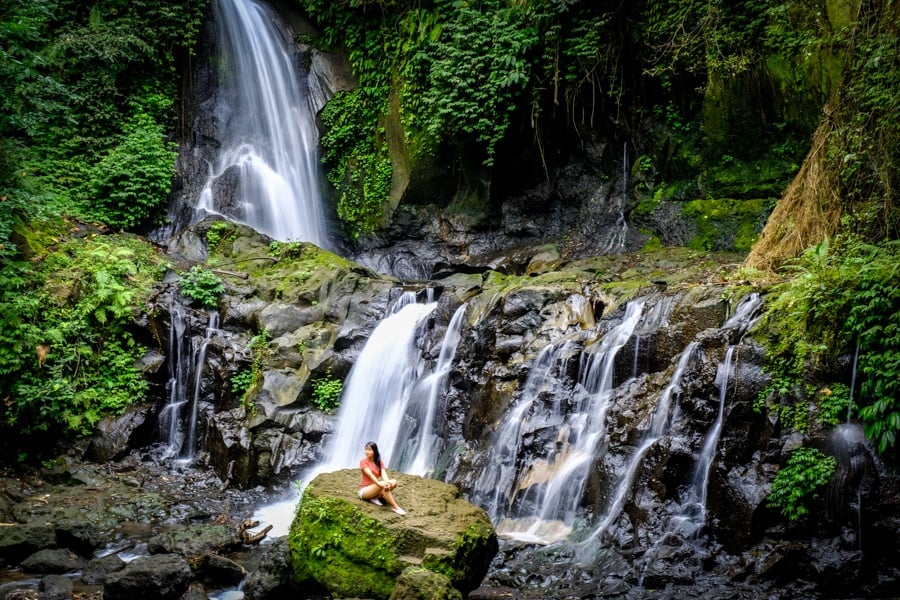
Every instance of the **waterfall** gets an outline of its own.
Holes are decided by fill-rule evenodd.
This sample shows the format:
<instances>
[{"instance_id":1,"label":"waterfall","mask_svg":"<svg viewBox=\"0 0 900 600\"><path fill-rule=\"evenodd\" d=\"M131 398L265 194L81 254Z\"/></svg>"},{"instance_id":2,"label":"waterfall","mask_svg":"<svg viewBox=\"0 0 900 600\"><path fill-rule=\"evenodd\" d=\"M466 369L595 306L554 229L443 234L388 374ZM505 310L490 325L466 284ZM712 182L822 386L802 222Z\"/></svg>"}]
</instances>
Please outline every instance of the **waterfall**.
<instances>
[{"instance_id":1,"label":"waterfall","mask_svg":"<svg viewBox=\"0 0 900 600\"><path fill-rule=\"evenodd\" d=\"M426 393L420 394L421 401L414 400L409 407L406 420L411 422L416 429L414 435L401 436L405 449L399 453L401 458L397 467L408 473L423 476L432 474L440 450L441 438L437 435L435 419L438 413L447 377L461 337L461 330L464 323L467 305L463 304L456 310L449 324L442 343L438 361L433 372L425 378L423 385ZM412 454L412 460L404 460L407 453Z\"/></svg>"},{"instance_id":2,"label":"waterfall","mask_svg":"<svg viewBox=\"0 0 900 600\"><path fill-rule=\"evenodd\" d=\"M639 300L628 303L623 320L582 354L578 380L571 400L552 393L563 368L576 349L572 339L543 348L531 370L519 400L496 433L475 487L476 502L482 504L495 522L499 519L497 530L504 537L538 543L551 543L568 536L591 469L605 434L606 416L612 401L614 365L617 354L631 337L641 317L645 301ZM534 434L543 430L556 431L552 439L547 439L542 450L544 456L532 458L524 469L518 469L523 433ZM555 401L548 411L543 410L542 396L554 395Z\"/></svg>"},{"instance_id":3,"label":"waterfall","mask_svg":"<svg viewBox=\"0 0 900 600\"><path fill-rule=\"evenodd\" d=\"M623 475L619 481L615 492L603 519L586 540L589 543L601 536L618 517L631 489L634 480L648 450L662 437L667 433L671 424L674 420L674 413L677 409L677 400L682 390L681 383L685 371L697 347L698 342L691 342L680 355L677 365L669 383L662 393L651 415L648 427L640 446L632 455L625 467Z\"/></svg>"},{"instance_id":4,"label":"waterfall","mask_svg":"<svg viewBox=\"0 0 900 600\"><path fill-rule=\"evenodd\" d=\"M159 416L159 433L160 441L163 445L163 458L177 458L189 461L194 458L197 447L197 426L203 370L206 359L206 351L214 333L218 328L219 314L215 311L211 311L203 340L194 349L188 320L182 308L173 305L170 310L169 367L169 380L167 384L169 399ZM189 409L185 415L185 408Z\"/></svg>"},{"instance_id":5,"label":"waterfall","mask_svg":"<svg viewBox=\"0 0 900 600\"><path fill-rule=\"evenodd\" d=\"M328 439L323 460L301 476L299 486L303 486L321 473L348 468L357 468L367 441L375 441L378 445L385 463L389 469L400 470L397 464L400 449L409 442L402 434L414 391L420 389L425 365L416 341L421 333L421 327L437 306L437 302L417 303L415 292L405 292L390 308L387 315L377 326L366 343L345 381L335 430ZM283 535L288 530L298 499L295 495L290 499L260 508L254 518L273 525L272 536ZM428 300L433 299L429 289ZM425 465L426 470L434 465Z\"/></svg>"},{"instance_id":6,"label":"waterfall","mask_svg":"<svg viewBox=\"0 0 900 600\"><path fill-rule=\"evenodd\" d=\"M669 521L664 531L645 554L639 585L643 584L644 575L657 556L660 546L673 535L686 539L697 537L705 524L707 512L707 500L710 472L716 453L718 442L724 423L726 403L729 387L733 380L736 368L735 354L739 346L741 337L755 325L759 318L762 300L758 293L751 293L743 299L733 314L721 328L726 332L736 332L739 343L728 345L724 358L717 368L715 382L718 389L718 407L716 417L706 436L689 484L682 494L680 505Z\"/></svg>"},{"instance_id":7,"label":"waterfall","mask_svg":"<svg viewBox=\"0 0 900 600\"><path fill-rule=\"evenodd\" d=\"M338 425L326 449L326 460L317 471L322 472L357 467L366 441L376 441L380 449L383 459L389 468L395 468L397 458L396 449L403 420L415 385L421 375L422 361L415 343L421 324L435 309L436 303L419 304L414 301L414 294L408 292L392 313L380 322L365 345L346 380L337 419Z\"/></svg>"},{"instance_id":8,"label":"waterfall","mask_svg":"<svg viewBox=\"0 0 900 600\"><path fill-rule=\"evenodd\" d=\"M275 239L307 241L325 247L327 237L316 148L319 140L314 118L326 101L326 93L315 77L301 80L293 63L287 35L275 28L275 16L267 6L252 0L217 0L215 4L218 38L216 61L220 69L220 86L215 111L222 128L221 147L196 204L199 213L212 212L242 222ZM227 186L236 179L235 201L222 200L217 193L219 186Z\"/></svg>"}]
</instances>

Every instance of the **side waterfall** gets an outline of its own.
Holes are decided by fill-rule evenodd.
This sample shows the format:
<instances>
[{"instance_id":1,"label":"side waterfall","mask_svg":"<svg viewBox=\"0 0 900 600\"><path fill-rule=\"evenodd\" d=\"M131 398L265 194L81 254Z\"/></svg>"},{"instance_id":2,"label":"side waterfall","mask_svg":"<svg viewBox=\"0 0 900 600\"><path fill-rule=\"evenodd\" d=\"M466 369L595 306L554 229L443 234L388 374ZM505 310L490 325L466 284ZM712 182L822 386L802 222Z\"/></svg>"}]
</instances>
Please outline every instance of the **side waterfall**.
<instances>
[{"instance_id":1,"label":"side waterfall","mask_svg":"<svg viewBox=\"0 0 900 600\"><path fill-rule=\"evenodd\" d=\"M205 331L204 339L194 349L188 320L180 307L172 306L171 313L169 348L169 379L167 385L170 399L159 415L159 438L162 445L162 459L175 458L191 461L194 457L197 449L197 425L199 409L199 400L203 371L206 360L206 349L213 335L218 328L219 314L215 311L210 311L208 324Z\"/></svg>"},{"instance_id":2,"label":"side waterfall","mask_svg":"<svg viewBox=\"0 0 900 600\"><path fill-rule=\"evenodd\" d=\"M735 353L739 348L743 335L751 329L759 319L762 300L758 293L753 293L744 298L733 314L722 327L722 331L730 333L736 337L736 343L728 345L724 358L717 368L715 383L719 391L717 415L705 438L689 484L682 494L678 508L671 517L663 534L659 536L642 560L643 564L639 584L642 585L646 572L658 555L660 547L672 536L677 536L682 539L696 539L706 523L707 509L707 498L710 474L726 413L726 401L729 390L729 385L733 385L737 363Z\"/></svg>"},{"instance_id":3,"label":"side waterfall","mask_svg":"<svg viewBox=\"0 0 900 600\"><path fill-rule=\"evenodd\" d=\"M546 347L537 358L517 404L513 406L495 436L483 462L484 468L475 484L475 502L484 507L497 525L498 533L508 538L546 544L565 538L569 533L593 462L605 436L606 415L612 401L614 361L618 353L631 337L639 322L644 308L644 300L629 302L622 321L582 354L579 377L571 400L558 393L552 393L563 365L577 349L570 340ZM550 429L556 434L544 444L544 455L532 457L526 468L519 470L523 435ZM554 401L548 412L541 404L546 395L553 395Z\"/></svg>"},{"instance_id":4,"label":"side waterfall","mask_svg":"<svg viewBox=\"0 0 900 600\"><path fill-rule=\"evenodd\" d=\"M327 238L326 223L322 204L320 177L316 151L318 140L315 117L327 99L327 94L314 77L301 80L293 63L287 39L273 24L275 17L267 6L252 0L217 0L215 4L220 74L220 88L215 111L222 128L221 148L196 205L200 211L222 214L231 219L242 222L275 239L307 241L325 247ZM220 178L236 176L237 187L234 205L221 206L214 191Z\"/></svg>"},{"instance_id":5,"label":"side waterfall","mask_svg":"<svg viewBox=\"0 0 900 600\"><path fill-rule=\"evenodd\" d=\"M591 543L603 534L618 517L626 500L631 492L632 485L648 450L666 434L675 418L678 397L681 392L681 382L685 371L697 347L697 342L691 342L682 353L670 382L664 390L650 416L648 426L642 442L626 464L623 475L618 481L615 492L603 519L587 539L585 543Z\"/></svg>"}]
</instances>

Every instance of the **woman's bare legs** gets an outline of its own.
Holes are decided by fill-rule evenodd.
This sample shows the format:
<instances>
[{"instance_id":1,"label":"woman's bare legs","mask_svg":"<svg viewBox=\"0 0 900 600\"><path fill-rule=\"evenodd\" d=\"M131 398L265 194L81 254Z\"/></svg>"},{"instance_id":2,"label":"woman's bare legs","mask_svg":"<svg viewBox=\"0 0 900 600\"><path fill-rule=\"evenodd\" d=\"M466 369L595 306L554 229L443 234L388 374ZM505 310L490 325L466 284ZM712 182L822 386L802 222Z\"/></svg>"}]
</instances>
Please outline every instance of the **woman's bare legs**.
<instances>
[{"instance_id":1,"label":"woman's bare legs","mask_svg":"<svg viewBox=\"0 0 900 600\"><path fill-rule=\"evenodd\" d=\"M392 479L389 485L390 486L380 487L376 484L372 484L361 489L360 492L360 497L364 500L371 500L375 498L382 498L395 510L402 510L397 503L392 494L391 491L396 486L396 482Z\"/></svg>"}]
</instances>

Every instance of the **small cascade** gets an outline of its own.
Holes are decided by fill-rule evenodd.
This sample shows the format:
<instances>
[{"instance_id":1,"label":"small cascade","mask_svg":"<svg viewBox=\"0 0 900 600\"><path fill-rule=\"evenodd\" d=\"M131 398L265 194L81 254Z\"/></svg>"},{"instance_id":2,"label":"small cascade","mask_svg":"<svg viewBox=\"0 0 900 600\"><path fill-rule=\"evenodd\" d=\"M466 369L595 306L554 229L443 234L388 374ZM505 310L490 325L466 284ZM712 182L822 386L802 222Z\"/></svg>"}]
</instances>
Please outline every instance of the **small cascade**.
<instances>
[{"instance_id":1,"label":"small cascade","mask_svg":"<svg viewBox=\"0 0 900 600\"><path fill-rule=\"evenodd\" d=\"M689 484L682 494L678 510L672 515L665 530L646 553L643 561L644 565L639 583L642 585L644 575L656 557L660 546L673 536L686 540L698 537L706 522L707 510L707 498L711 466L716 456L716 450L724 422L729 385L733 384L736 367L736 353L743 335L753 327L759 319L763 301L758 294L754 293L744 298L734 313L722 327L723 331L735 333L739 343L728 345L724 359L718 366L716 373L715 384L719 391L717 415L706 436Z\"/></svg>"},{"instance_id":2,"label":"small cascade","mask_svg":"<svg viewBox=\"0 0 900 600\"><path fill-rule=\"evenodd\" d=\"M868 470L870 455L865 435L862 426L857 423L845 423L836 427L830 437L828 451L836 459L836 468L828 487L826 496L829 510L833 517L840 516L845 507L849 507L855 515L856 547L861 553L862 549L862 486Z\"/></svg>"},{"instance_id":3,"label":"small cascade","mask_svg":"<svg viewBox=\"0 0 900 600\"><path fill-rule=\"evenodd\" d=\"M197 435L197 427L203 370L206 360L207 348L214 334L218 330L219 314L215 311L210 311L204 337L194 349L188 318L183 309L173 305L170 312L169 367L169 379L167 386L169 393L169 401L159 414L159 438L163 447L162 458L175 458L190 462L195 456L198 444Z\"/></svg>"},{"instance_id":4,"label":"small cascade","mask_svg":"<svg viewBox=\"0 0 900 600\"><path fill-rule=\"evenodd\" d=\"M440 405L446 386L446 380L460 340L462 327L464 323L467 305L463 304L456 310L449 324L442 343L438 361L433 372L424 379L422 386L424 393L418 393L418 399L414 398L408 409L405 420L412 425L413 431L400 436L403 450L399 453L400 459L396 467L407 473L422 476L431 475L440 452L442 440L438 435L436 417L442 413ZM406 455L413 455L408 461Z\"/></svg>"},{"instance_id":5,"label":"small cascade","mask_svg":"<svg viewBox=\"0 0 900 600\"><path fill-rule=\"evenodd\" d=\"M475 486L476 502L484 507L495 522L499 519L498 533L508 538L544 544L560 540L570 533L589 473L605 434L606 416L612 400L614 363L618 353L631 337L641 318L645 301L639 300L628 303L622 322L582 353L578 380L571 398L560 393L559 380L569 359L578 349L571 339L549 346L541 352L531 370L522 394L496 433L483 470ZM555 435L544 443L542 455L530 458L525 469L518 469L523 434L534 435L543 431L555 431ZM543 400L548 395L555 399L547 411Z\"/></svg>"},{"instance_id":6,"label":"small cascade","mask_svg":"<svg viewBox=\"0 0 900 600\"><path fill-rule=\"evenodd\" d=\"M525 414L530 411L536 399L551 392L558 384L561 368L575 351L574 345L570 340L556 345L549 345L542 349L535 360L518 403L514 405L494 435L484 458L485 466L475 484L474 491L476 502L486 510L494 523L498 522L508 511L517 491L514 485L517 472L517 459L522 443L522 433L526 423Z\"/></svg>"},{"instance_id":7,"label":"small cascade","mask_svg":"<svg viewBox=\"0 0 900 600\"><path fill-rule=\"evenodd\" d=\"M253 0L216 0L215 7L220 88L215 112L221 126L221 147L196 204L199 219L206 213L216 213L246 224L278 241L298 240L326 246L327 234L323 205L317 152L318 136L314 118L327 100L327 93L315 75L302 80L294 64L290 48L290 34L276 29L277 20L269 7ZM224 199L219 190L235 186L233 199Z\"/></svg>"},{"instance_id":8,"label":"small cascade","mask_svg":"<svg viewBox=\"0 0 900 600\"><path fill-rule=\"evenodd\" d=\"M681 385L683 376L699 343L691 342L680 355L677 365L669 383L660 396L656 406L650 416L650 420L642 442L626 464L623 475L619 480L613 497L603 519L586 540L586 544L591 543L603 534L618 517L624 504L632 490L632 485L646 454L652 446L666 434L675 418L678 398L682 390Z\"/></svg>"},{"instance_id":9,"label":"small cascade","mask_svg":"<svg viewBox=\"0 0 900 600\"><path fill-rule=\"evenodd\" d=\"M847 422L849 424L852 414L854 393L856 381L859 353L859 341L857 340L855 347L852 368L850 385L848 397Z\"/></svg>"}]
</instances>

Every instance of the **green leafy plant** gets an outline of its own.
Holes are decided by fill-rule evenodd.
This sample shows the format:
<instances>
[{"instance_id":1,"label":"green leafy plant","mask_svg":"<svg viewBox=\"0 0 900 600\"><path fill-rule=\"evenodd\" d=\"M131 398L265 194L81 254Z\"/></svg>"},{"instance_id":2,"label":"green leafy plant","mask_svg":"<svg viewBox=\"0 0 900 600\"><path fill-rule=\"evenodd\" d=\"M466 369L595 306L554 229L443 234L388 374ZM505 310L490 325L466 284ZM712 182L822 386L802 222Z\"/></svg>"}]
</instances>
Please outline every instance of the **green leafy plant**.
<instances>
[{"instance_id":1,"label":"green leafy plant","mask_svg":"<svg viewBox=\"0 0 900 600\"><path fill-rule=\"evenodd\" d=\"M165 141L164 129L147 114L139 113L126 125L121 142L103 157L92 172L86 186L86 199L98 219L115 227L130 228L149 221L156 211L165 206L174 174L175 145Z\"/></svg>"},{"instance_id":2,"label":"green leafy plant","mask_svg":"<svg viewBox=\"0 0 900 600\"><path fill-rule=\"evenodd\" d=\"M776 474L768 500L769 505L780 510L782 514L790 520L795 521L809 514L809 503L818 498L821 490L830 480L836 467L836 460L816 449L803 447L793 451L784 466Z\"/></svg>"},{"instance_id":3,"label":"green leafy plant","mask_svg":"<svg viewBox=\"0 0 900 600\"><path fill-rule=\"evenodd\" d=\"M231 388L232 393L241 397L243 399L253 383L255 378L253 370L250 367L239 371L232 376L230 380Z\"/></svg>"},{"instance_id":4,"label":"green leafy plant","mask_svg":"<svg viewBox=\"0 0 900 600\"><path fill-rule=\"evenodd\" d=\"M204 306L211 308L216 307L219 297L225 292L225 286L221 279L213 272L198 265L194 265L189 272L181 276L180 281L180 289L182 294L191 299L199 302Z\"/></svg>"},{"instance_id":5,"label":"green leafy plant","mask_svg":"<svg viewBox=\"0 0 900 600\"><path fill-rule=\"evenodd\" d=\"M326 376L315 380L312 385L312 403L318 408L323 411L331 411L339 406L340 398L343 388L343 382L339 379L333 377L329 369Z\"/></svg>"},{"instance_id":6,"label":"green leafy plant","mask_svg":"<svg viewBox=\"0 0 900 600\"><path fill-rule=\"evenodd\" d=\"M858 356L861 381L856 403L867 435L882 452L894 445L900 426L900 407L896 398L900 397L900 314L896 310L900 300L900 242L891 241L876 245L861 243L854 238L845 238L833 252L830 242L826 241L812 248L790 266L794 276L775 287L759 330L764 332L768 348L767 369L774 378L761 396L758 407L781 412L792 409L793 414L806 413L816 391L822 387L812 380L817 373L835 369L835 363L840 355ZM821 414L824 423L833 423L840 404L847 410L840 387L834 386L839 395L833 400L829 400Z\"/></svg>"},{"instance_id":7,"label":"green leafy plant","mask_svg":"<svg viewBox=\"0 0 900 600\"><path fill-rule=\"evenodd\" d=\"M148 385L137 364L145 350L129 332L136 308L143 305L154 281L161 275L164 264L150 244L129 236L84 235L43 248L40 260L5 265L0 271L0 394L6 401L0 405L0 430L12 441L24 436L36 444L38 453L49 448L41 434L58 439L71 435L87 435L103 415L118 413L146 395ZM20 450L36 448L27 442L20 442ZM41 242L31 239L32 246Z\"/></svg>"},{"instance_id":8,"label":"green leafy plant","mask_svg":"<svg viewBox=\"0 0 900 600\"><path fill-rule=\"evenodd\" d=\"M290 242L272 241L269 246L269 254L281 258L300 258L303 254L305 246L303 242Z\"/></svg>"},{"instance_id":9,"label":"green leafy plant","mask_svg":"<svg viewBox=\"0 0 900 600\"><path fill-rule=\"evenodd\" d=\"M206 238L207 244L209 248L214 249L228 236L230 225L227 221L216 221L207 229Z\"/></svg>"},{"instance_id":10,"label":"green leafy plant","mask_svg":"<svg viewBox=\"0 0 900 600\"><path fill-rule=\"evenodd\" d=\"M271 337L267 329L264 330L250 339L248 346L252 357L250 367L239 371L231 377L231 386L232 392L241 397L241 402L250 413L254 414L256 409L255 405L251 400L251 393L254 387L261 383L267 362L271 357L272 353L269 344Z\"/></svg>"}]
</instances>

